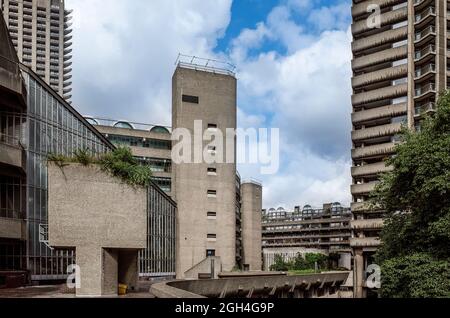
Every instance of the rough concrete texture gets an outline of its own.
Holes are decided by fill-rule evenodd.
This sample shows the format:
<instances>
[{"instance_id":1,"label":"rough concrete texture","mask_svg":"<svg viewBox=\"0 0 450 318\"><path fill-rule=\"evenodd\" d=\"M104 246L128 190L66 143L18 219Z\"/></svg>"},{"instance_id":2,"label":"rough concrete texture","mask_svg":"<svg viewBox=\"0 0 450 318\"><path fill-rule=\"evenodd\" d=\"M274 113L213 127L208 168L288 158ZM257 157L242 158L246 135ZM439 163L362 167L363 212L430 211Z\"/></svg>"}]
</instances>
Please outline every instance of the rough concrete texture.
<instances>
[{"instance_id":1,"label":"rough concrete texture","mask_svg":"<svg viewBox=\"0 0 450 318\"><path fill-rule=\"evenodd\" d=\"M177 229L177 278L183 278L185 272L206 258L206 250L215 250L215 255L220 257L224 271L231 271L236 263L236 163L211 164L203 163L182 163L173 165L172 174L173 185L171 193L178 205ZM178 67L173 77L172 128L185 128L194 134L194 121L199 120L203 121L202 133L206 131L209 124L215 124L220 131L225 132L227 128L236 128L236 77ZM195 145L192 139L192 160L197 150L202 152L209 142L200 142ZM199 104L181 101L183 95L195 96L199 98ZM207 190L217 190L217 197L213 198L207 196ZM217 169L217 175L208 175L207 170L211 167ZM216 212L218 216L214 219L208 219L207 212ZM228 142L234 142L234 138L227 139L225 135L222 140L224 145ZM216 234L217 239L207 240L207 234ZM221 147L216 148L220 153ZM227 153L223 153L225 159Z\"/></svg>"},{"instance_id":2,"label":"rough concrete texture","mask_svg":"<svg viewBox=\"0 0 450 318\"><path fill-rule=\"evenodd\" d=\"M265 298L269 297L284 298L335 298L339 297L338 292L341 284L345 283L349 275L349 272L335 272L329 273L294 276L262 276L231 278L214 280L190 280L167 282L153 284L149 291L158 298L192 298L196 296L203 296L213 298Z\"/></svg>"},{"instance_id":3,"label":"rough concrete texture","mask_svg":"<svg viewBox=\"0 0 450 318\"><path fill-rule=\"evenodd\" d=\"M54 247L63 247L76 248L77 265L80 265L81 288L77 289L77 296L93 296L116 295L118 280L124 279L123 283L135 284L138 275L137 264L137 251L146 247L147 223L147 215L146 210L147 200L146 189L138 187L132 187L109 175L96 166L85 167L78 164L71 164L61 168L49 162L48 173L49 196L48 201L49 244Z\"/></svg>"},{"instance_id":4,"label":"rough concrete texture","mask_svg":"<svg viewBox=\"0 0 450 318\"><path fill-rule=\"evenodd\" d=\"M262 268L262 226L261 222L262 200L262 186L255 183L245 183L241 185L241 196L242 204L241 208L242 216L242 228L243 250L243 260L244 268L247 268L251 271L260 271Z\"/></svg>"}]
</instances>

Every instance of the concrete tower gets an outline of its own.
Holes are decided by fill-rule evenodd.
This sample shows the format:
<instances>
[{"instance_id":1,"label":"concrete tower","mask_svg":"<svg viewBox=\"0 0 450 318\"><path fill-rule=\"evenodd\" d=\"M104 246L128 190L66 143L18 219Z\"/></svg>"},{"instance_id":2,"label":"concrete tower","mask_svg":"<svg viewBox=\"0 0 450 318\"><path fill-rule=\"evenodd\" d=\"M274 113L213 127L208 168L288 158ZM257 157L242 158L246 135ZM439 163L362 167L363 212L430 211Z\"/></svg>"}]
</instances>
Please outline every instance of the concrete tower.
<instances>
[{"instance_id":1,"label":"concrete tower","mask_svg":"<svg viewBox=\"0 0 450 318\"><path fill-rule=\"evenodd\" d=\"M177 276L182 279L187 271L200 266L210 257L220 258L221 265L216 263L215 270L231 271L236 263L236 163L220 163L208 164L202 159L194 163L194 155L206 153L213 155L219 155L222 151L220 146L216 147L208 146L212 141L194 141L193 137L189 142L192 150L191 163L173 163L172 176L173 183L172 190L172 195L178 206L177 231ZM237 82L233 73L223 69L204 67L187 63L179 63L173 76L172 127L175 133L178 128L185 128L194 137L194 125L200 133L221 131L224 135L221 141L225 146L227 141L232 143L233 153L227 155L235 157L235 137L227 138L225 133L227 128L235 129L237 120L236 91ZM227 156L225 149L222 153L224 160ZM174 147L178 143L174 140Z\"/></svg>"},{"instance_id":2,"label":"concrete tower","mask_svg":"<svg viewBox=\"0 0 450 318\"><path fill-rule=\"evenodd\" d=\"M43 79L57 92L67 100L71 99L71 64L72 40L71 31L71 11L65 10L64 5L64 0L0 0L0 5L14 45L18 54L19 60L24 64L29 67Z\"/></svg>"},{"instance_id":3,"label":"concrete tower","mask_svg":"<svg viewBox=\"0 0 450 318\"><path fill-rule=\"evenodd\" d=\"M241 208L242 218L242 230L243 252L243 268L252 271L258 271L262 270L262 220L261 222L262 214L262 185L255 182L245 182L241 186L241 196L242 204Z\"/></svg>"},{"instance_id":4,"label":"concrete tower","mask_svg":"<svg viewBox=\"0 0 450 318\"><path fill-rule=\"evenodd\" d=\"M353 20L352 31L354 40L352 44L353 58L352 64L353 74L352 82L353 90L352 102L353 106L352 120L353 124L352 138L353 142L352 158L353 162L352 174L353 182L351 192L353 197L352 210L353 214L351 247L353 248L355 297L365 297L368 291L364 286L365 270L373 261L373 255L380 243L379 232L383 225L383 211L368 210L366 202L378 182L380 173L389 171L392 167L386 167L384 160L393 154L402 124L408 125L412 129L420 129L420 124L425 114L433 113L438 94L448 87L448 75L447 66L449 55L448 50L447 13L448 1L439 0L353 0L352 13Z\"/></svg>"}]
</instances>

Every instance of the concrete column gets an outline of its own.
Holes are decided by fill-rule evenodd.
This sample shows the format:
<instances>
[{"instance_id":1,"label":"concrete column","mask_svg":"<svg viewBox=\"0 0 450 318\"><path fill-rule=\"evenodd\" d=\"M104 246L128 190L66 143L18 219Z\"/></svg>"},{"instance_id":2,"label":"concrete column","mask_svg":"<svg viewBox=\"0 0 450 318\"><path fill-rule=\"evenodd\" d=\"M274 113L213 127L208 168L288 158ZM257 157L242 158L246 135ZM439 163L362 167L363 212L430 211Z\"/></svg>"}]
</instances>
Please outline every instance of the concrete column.
<instances>
[{"instance_id":1,"label":"concrete column","mask_svg":"<svg viewBox=\"0 0 450 318\"><path fill-rule=\"evenodd\" d=\"M415 111L414 94L415 87L414 80L415 67L414 62L415 53L414 40L415 33L414 24L414 20L415 18L413 1L409 1L408 4L408 92L407 96L408 120L408 127L413 130L414 126L414 113Z\"/></svg>"},{"instance_id":2,"label":"concrete column","mask_svg":"<svg viewBox=\"0 0 450 318\"><path fill-rule=\"evenodd\" d=\"M362 249L354 249L354 297L357 298L363 298L364 296L364 258Z\"/></svg>"},{"instance_id":3,"label":"concrete column","mask_svg":"<svg viewBox=\"0 0 450 318\"><path fill-rule=\"evenodd\" d=\"M80 273L80 288L77 288L76 293L78 297L90 297L101 296L102 292L102 248L95 246L85 246L81 247L76 247L76 262L79 267Z\"/></svg>"}]
</instances>

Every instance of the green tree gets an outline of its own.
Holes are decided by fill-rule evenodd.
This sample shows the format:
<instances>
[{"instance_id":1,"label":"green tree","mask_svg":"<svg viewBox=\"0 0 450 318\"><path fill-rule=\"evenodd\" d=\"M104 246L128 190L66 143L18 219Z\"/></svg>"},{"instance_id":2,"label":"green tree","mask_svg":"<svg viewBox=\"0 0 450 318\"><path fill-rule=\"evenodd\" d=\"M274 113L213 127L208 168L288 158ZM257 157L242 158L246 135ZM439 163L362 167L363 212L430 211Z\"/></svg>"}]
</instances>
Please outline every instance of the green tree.
<instances>
[{"instance_id":1,"label":"green tree","mask_svg":"<svg viewBox=\"0 0 450 318\"><path fill-rule=\"evenodd\" d=\"M396 147L396 154L386 162L393 167L393 171L383 175L374 193L373 202L386 211L386 222L381 234L382 244L376 256L376 260L382 266L382 278L381 297L448 297L450 293L449 285L450 235L450 93L446 92L439 98L436 115L426 119L419 132L413 132L405 128L402 133L403 142Z\"/></svg>"},{"instance_id":2,"label":"green tree","mask_svg":"<svg viewBox=\"0 0 450 318\"><path fill-rule=\"evenodd\" d=\"M309 264L309 268L314 269L315 267L316 262L320 270L321 269L327 269L328 261L328 256L318 253L306 253L305 255L305 259L308 264Z\"/></svg>"},{"instance_id":3,"label":"green tree","mask_svg":"<svg viewBox=\"0 0 450 318\"><path fill-rule=\"evenodd\" d=\"M303 270L311 269L310 265L305 259L300 252L299 252L293 261L293 269L298 271Z\"/></svg>"},{"instance_id":4,"label":"green tree","mask_svg":"<svg viewBox=\"0 0 450 318\"><path fill-rule=\"evenodd\" d=\"M274 263L270 268L271 271L288 271L291 269L291 265L290 263L285 261L283 257L280 255L276 254L274 258Z\"/></svg>"}]
</instances>

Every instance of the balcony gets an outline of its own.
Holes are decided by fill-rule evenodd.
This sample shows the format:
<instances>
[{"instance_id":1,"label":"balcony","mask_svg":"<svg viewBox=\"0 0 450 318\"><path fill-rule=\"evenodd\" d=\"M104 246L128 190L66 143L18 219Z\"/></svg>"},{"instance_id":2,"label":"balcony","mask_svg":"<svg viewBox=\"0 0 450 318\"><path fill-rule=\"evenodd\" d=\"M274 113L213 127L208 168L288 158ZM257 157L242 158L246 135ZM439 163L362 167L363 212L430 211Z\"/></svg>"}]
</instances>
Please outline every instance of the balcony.
<instances>
[{"instance_id":1,"label":"balcony","mask_svg":"<svg viewBox=\"0 0 450 318\"><path fill-rule=\"evenodd\" d=\"M0 133L0 163L7 165L16 167L25 170L26 163L25 162L24 150L20 144L18 139L5 135Z\"/></svg>"},{"instance_id":2,"label":"balcony","mask_svg":"<svg viewBox=\"0 0 450 318\"><path fill-rule=\"evenodd\" d=\"M416 15L414 23L416 28L426 24L430 22L432 19L436 17L436 11L435 7L428 7L426 10L421 13Z\"/></svg>"},{"instance_id":3,"label":"balcony","mask_svg":"<svg viewBox=\"0 0 450 318\"><path fill-rule=\"evenodd\" d=\"M352 60L352 66L353 70L357 70L383 63L390 62L403 59L407 57L407 45L402 45L404 46L389 49L364 56L358 57Z\"/></svg>"},{"instance_id":4,"label":"balcony","mask_svg":"<svg viewBox=\"0 0 450 318\"><path fill-rule=\"evenodd\" d=\"M402 21L407 20L408 9L407 7L403 7L393 11L389 11L381 14L381 27L388 25L397 23ZM373 30L372 26L367 23L366 19L363 19L352 24L352 33L355 35L371 30Z\"/></svg>"},{"instance_id":5,"label":"balcony","mask_svg":"<svg viewBox=\"0 0 450 318\"><path fill-rule=\"evenodd\" d=\"M368 202L354 202L352 203L351 204L351 209L353 214L360 212L362 212L370 210L370 207Z\"/></svg>"},{"instance_id":6,"label":"balcony","mask_svg":"<svg viewBox=\"0 0 450 318\"><path fill-rule=\"evenodd\" d=\"M352 105L356 106L373 102L388 99L392 99L403 96L407 96L408 88L407 84L401 84L395 85L388 86L381 88L363 92L356 94L352 95Z\"/></svg>"},{"instance_id":7,"label":"balcony","mask_svg":"<svg viewBox=\"0 0 450 318\"><path fill-rule=\"evenodd\" d=\"M415 80L416 81L417 81L429 78L435 75L436 73L436 68L435 64L429 64L421 68L416 69L415 74L414 72Z\"/></svg>"},{"instance_id":8,"label":"balcony","mask_svg":"<svg viewBox=\"0 0 450 318\"><path fill-rule=\"evenodd\" d=\"M386 156L394 153L395 149L395 143L391 142L392 143L386 143L363 147L352 149L352 158L355 159L366 158L371 157Z\"/></svg>"},{"instance_id":9,"label":"balcony","mask_svg":"<svg viewBox=\"0 0 450 318\"><path fill-rule=\"evenodd\" d=\"M436 54L436 50L435 45L431 44L430 44L422 50L418 51L415 52L414 58L415 62L418 62L423 60L428 57L433 56Z\"/></svg>"},{"instance_id":10,"label":"balcony","mask_svg":"<svg viewBox=\"0 0 450 318\"><path fill-rule=\"evenodd\" d=\"M414 2L413 4L415 8L415 10L422 10L422 9L435 4L435 0L414 0Z\"/></svg>"},{"instance_id":11,"label":"balcony","mask_svg":"<svg viewBox=\"0 0 450 318\"><path fill-rule=\"evenodd\" d=\"M403 77L407 77L408 68L407 64L403 64L395 67L390 67L373 72L371 72L356 76L352 78L352 86L355 88L383 81L391 80Z\"/></svg>"},{"instance_id":12,"label":"balcony","mask_svg":"<svg viewBox=\"0 0 450 318\"><path fill-rule=\"evenodd\" d=\"M374 47L380 46L389 43L391 43L407 39L407 34L408 30L406 26L397 29L393 29L355 40L352 44L352 51L357 52Z\"/></svg>"},{"instance_id":13,"label":"balcony","mask_svg":"<svg viewBox=\"0 0 450 318\"><path fill-rule=\"evenodd\" d=\"M414 99L417 100L418 100L434 96L435 94L436 96L436 86L434 83L430 83L428 84L423 86L416 89L415 90L415 95Z\"/></svg>"},{"instance_id":14,"label":"balcony","mask_svg":"<svg viewBox=\"0 0 450 318\"><path fill-rule=\"evenodd\" d=\"M428 114L433 113L437 110L436 109L435 103L429 102L415 107L415 112L414 116L417 118L421 117Z\"/></svg>"},{"instance_id":15,"label":"balcony","mask_svg":"<svg viewBox=\"0 0 450 318\"><path fill-rule=\"evenodd\" d=\"M398 133L401 131L402 125L401 123L394 123L390 124L382 125L364 129L356 130L352 131L352 140L357 141L362 141L368 139L380 137L393 135Z\"/></svg>"},{"instance_id":16,"label":"balcony","mask_svg":"<svg viewBox=\"0 0 450 318\"><path fill-rule=\"evenodd\" d=\"M379 218L381 219L371 219L355 220L351 221L351 225L352 229L359 230L378 230L383 228L383 223L384 225L383 219Z\"/></svg>"},{"instance_id":17,"label":"balcony","mask_svg":"<svg viewBox=\"0 0 450 318\"><path fill-rule=\"evenodd\" d=\"M378 181L374 181L372 182L365 183L359 184L355 184L351 185L351 191L352 195L367 194L368 194L374 190L376 186L379 182Z\"/></svg>"},{"instance_id":18,"label":"balcony","mask_svg":"<svg viewBox=\"0 0 450 318\"><path fill-rule=\"evenodd\" d=\"M376 174L392 171L392 166L386 166L384 162L377 162L379 163L368 164L356 167L352 167L351 169L352 175L353 177L357 177L373 175L378 175Z\"/></svg>"},{"instance_id":19,"label":"balcony","mask_svg":"<svg viewBox=\"0 0 450 318\"><path fill-rule=\"evenodd\" d=\"M9 218L0 218L0 238L4 239L25 240L26 240L26 225L25 221L21 219Z\"/></svg>"},{"instance_id":20,"label":"balcony","mask_svg":"<svg viewBox=\"0 0 450 318\"><path fill-rule=\"evenodd\" d=\"M378 247L381 243L380 239L378 238L364 237L366 238L350 238L350 246L353 247Z\"/></svg>"},{"instance_id":21,"label":"balcony","mask_svg":"<svg viewBox=\"0 0 450 318\"><path fill-rule=\"evenodd\" d=\"M431 25L424 30L415 34L414 41L415 44L418 44L424 41L428 38L436 35L435 27L432 25Z\"/></svg>"},{"instance_id":22,"label":"balcony","mask_svg":"<svg viewBox=\"0 0 450 318\"><path fill-rule=\"evenodd\" d=\"M24 81L21 74L18 63L14 62L13 57L10 58L4 57L0 55L0 93L5 96L4 100L6 104L5 106L8 106L12 108L25 109L26 107L27 94ZM14 95L14 98L6 98L7 95ZM10 48L15 52L14 47Z\"/></svg>"},{"instance_id":23,"label":"balcony","mask_svg":"<svg viewBox=\"0 0 450 318\"><path fill-rule=\"evenodd\" d=\"M400 103L398 104L394 104L375 108L363 110L361 111L352 113L352 123L358 123L377 119L389 117L394 117L406 114L407 112L407 103Z\"/></svg>"}]
</instances>

